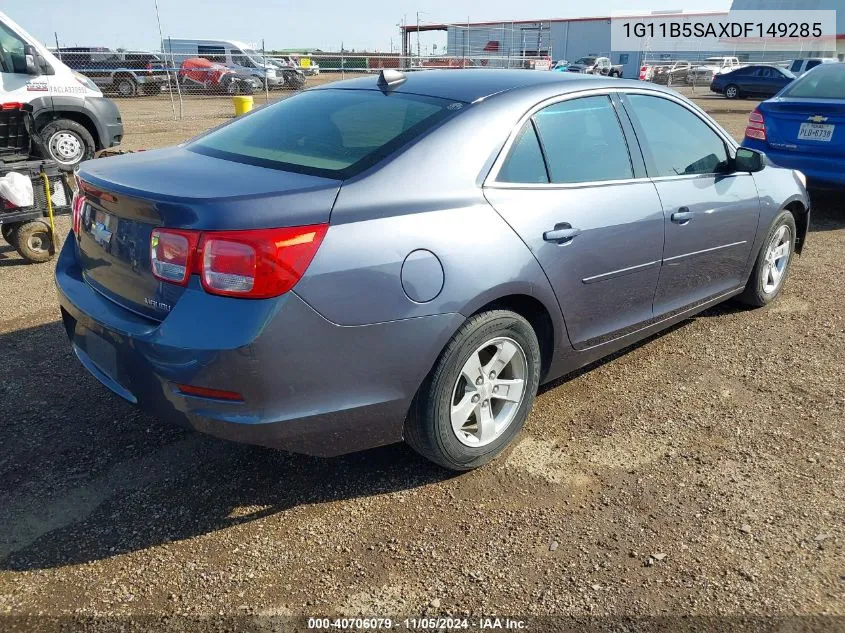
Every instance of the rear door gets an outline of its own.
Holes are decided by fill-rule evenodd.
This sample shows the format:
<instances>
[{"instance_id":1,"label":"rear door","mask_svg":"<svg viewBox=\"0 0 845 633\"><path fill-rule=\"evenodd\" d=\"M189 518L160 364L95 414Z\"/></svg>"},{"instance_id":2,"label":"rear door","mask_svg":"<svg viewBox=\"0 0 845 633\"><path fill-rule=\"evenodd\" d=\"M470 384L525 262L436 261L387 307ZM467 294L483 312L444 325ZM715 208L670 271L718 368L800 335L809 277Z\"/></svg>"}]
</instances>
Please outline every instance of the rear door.
<instances>
[{"instance_id":1,"label":"rear door","mask_svg":"<svg viewBox=\"0 0 845 633\"><path fill-rule=\"evenodd\" d=\"M744 284L744 272L756 234L760 210L757 189L752 175L747 173L726 173L731 150L724 138L712 125L682 102L668 95L629 94L624 97L625 108L631 116L642 148L647 168L660 196L665 217L665 242L662 265L654 303L655 316L672 313L716 297Z\"/></svg>"},{"instance_id":2,"label":"rear door","mask_svg":"<svg viewBox=\"0 0 845 633\"><path fill-rule=\"evenodd\" d=\"M657 282L664 238L663 213L654 185L646 178L639 150L629 152L628 141L634 137L628 121L618 117L618 103L608 93L565 99L537 110L518 132L502 164L494 169L485 187L486 198L522 238L542 266L558 298L572 345L578 349L594 346L627 333L652 317L652 302Z\"/></svg>"}]
</instances>

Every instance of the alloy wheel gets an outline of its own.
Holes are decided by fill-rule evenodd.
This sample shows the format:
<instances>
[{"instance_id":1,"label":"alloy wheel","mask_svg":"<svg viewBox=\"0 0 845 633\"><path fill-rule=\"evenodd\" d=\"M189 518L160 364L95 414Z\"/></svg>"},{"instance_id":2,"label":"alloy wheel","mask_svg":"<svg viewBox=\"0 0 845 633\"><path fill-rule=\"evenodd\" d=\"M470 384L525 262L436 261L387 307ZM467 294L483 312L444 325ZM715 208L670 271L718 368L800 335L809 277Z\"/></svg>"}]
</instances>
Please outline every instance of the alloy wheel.
<instances>
[{"instance_id":1,"label":"alloy wheel","mask_svg":"<svg viewBox=\"0 0 845 633\"><path fill-rule=\"evenodd\" d=\"M500 437L513 421L526 393L527 360L522 347L513 339L506 337L497 337L486 342L475 350L465 362L454 387L451 400L450 415L453 432L462 444L473 447L480 447L490 444Z\"/></svg>"},{"instance_id":2,"label":"alloy wheel","mask_svg":"<svg viewBox=\"0 0 845 633\"><path fill-rule=\"evenodd\" d=\"M788 226L782 225L774 234L767 249L761 274L763 291L767 294L773 294L782 283L791 254L792 235Z\"/></svg>"}]
</instances>

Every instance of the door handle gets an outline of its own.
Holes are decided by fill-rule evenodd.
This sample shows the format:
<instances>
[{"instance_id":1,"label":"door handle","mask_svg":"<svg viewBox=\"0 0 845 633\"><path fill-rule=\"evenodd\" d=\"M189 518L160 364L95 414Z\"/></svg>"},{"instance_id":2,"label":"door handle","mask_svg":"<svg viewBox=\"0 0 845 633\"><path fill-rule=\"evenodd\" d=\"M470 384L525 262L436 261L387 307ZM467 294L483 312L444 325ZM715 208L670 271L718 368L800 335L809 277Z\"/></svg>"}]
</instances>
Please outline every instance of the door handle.
<instances>
[{"instance_id":1,"label":"door handle","mask_svg":"<svg viewBox=\"0 0 845 633\"><path fill-rule=\"evenodd\" d=\"M687 207L680 207L677 212L672 213L671 217L671 221L682 225L687 223L693 219L694 215Z\"/></svg>"},{"instance_id":2,"label":"door handle","mask_svg":"<svg viewBox=\"0 0 845 633\"><path fill-rule=\"evenodd\" d=\"M553 230L544 232L543 237L544 241L555 242L562 244L568 243L575 237L580 234L581 230L577 228L573 228L569 223L560 223L555 225Z\"/></svg>"}]
</instances>

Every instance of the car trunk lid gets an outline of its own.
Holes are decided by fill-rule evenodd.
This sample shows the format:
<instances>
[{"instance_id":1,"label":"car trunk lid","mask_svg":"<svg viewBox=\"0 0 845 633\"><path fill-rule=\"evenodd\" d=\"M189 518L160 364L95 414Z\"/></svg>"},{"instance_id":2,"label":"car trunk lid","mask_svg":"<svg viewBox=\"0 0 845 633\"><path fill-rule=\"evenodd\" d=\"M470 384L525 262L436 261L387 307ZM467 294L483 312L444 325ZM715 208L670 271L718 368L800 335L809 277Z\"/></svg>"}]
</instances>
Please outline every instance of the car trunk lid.
<instances>
[{"instance_id":1,"label":"car trunk lid","mask_svg":"<svg viewBox=\"0 0 845 633\"><path fill-rule=\"evenodd\" d=\"M242 230L327 223L341 183L337 180L242 164L202 155L177 147L88 162L80 168L79 176L85 195L85 203L81 211L77 238L80 264L87 283L107 298L126 308L151 319L163 320L174 307L185 290L184 286L157 280L152 273L150 258L151 232L158 227L198 231L211 230Z\"/></svg>"},{"instance_id":2,"label":"car trunk lid","mask_svg":"<svg viewBox=\"0 0 845 633\"><path fill-rule=\"evenodd\" d=\"M765 119L767 141L772 147L782 150L819 155L840 156L845 155L845 100L775 99L762 103L759 108Z\"/></svg>"}]
</instances>

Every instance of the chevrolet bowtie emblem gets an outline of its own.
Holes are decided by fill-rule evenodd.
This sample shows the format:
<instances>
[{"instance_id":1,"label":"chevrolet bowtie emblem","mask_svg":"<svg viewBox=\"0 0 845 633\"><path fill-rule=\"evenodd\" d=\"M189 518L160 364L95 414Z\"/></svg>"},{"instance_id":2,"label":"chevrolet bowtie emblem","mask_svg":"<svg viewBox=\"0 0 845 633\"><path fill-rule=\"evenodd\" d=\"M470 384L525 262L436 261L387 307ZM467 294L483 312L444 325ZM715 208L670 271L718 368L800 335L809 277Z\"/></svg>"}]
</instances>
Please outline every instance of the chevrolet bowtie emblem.
<instances>
[{"instance_id":1,"label":"chevrolet bowtie emblem","mask_svg":"<svg viewBox=\"0 0 845 633\"><path fill-rule=\"evenodd\" d=\"M828 120L828 118L820 115L816 115L808 118L808 121L815 123L822 123Z\"/></svg>"}]
</instances>

